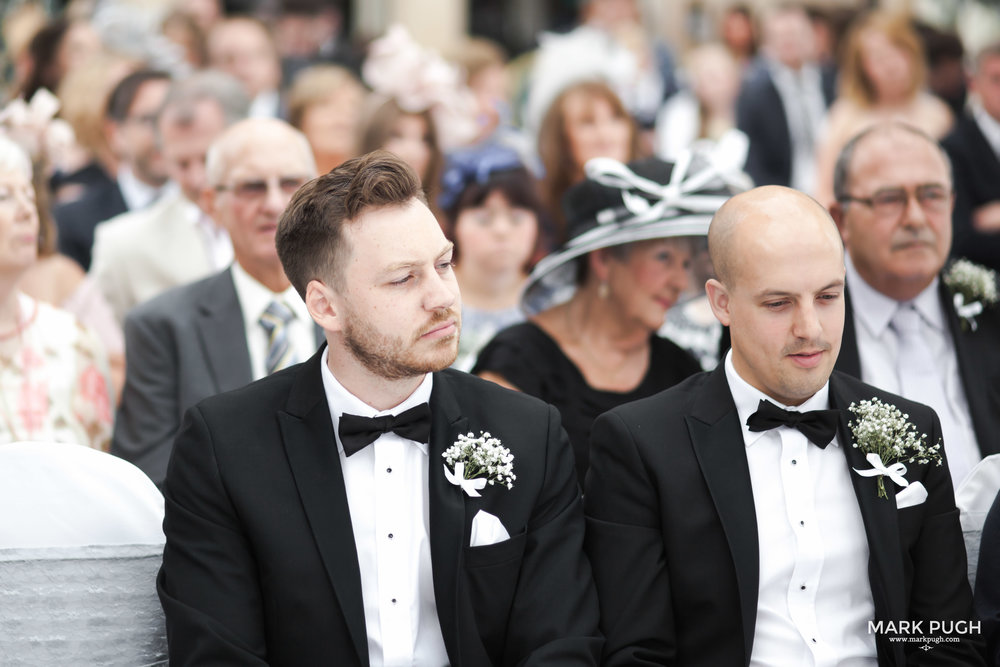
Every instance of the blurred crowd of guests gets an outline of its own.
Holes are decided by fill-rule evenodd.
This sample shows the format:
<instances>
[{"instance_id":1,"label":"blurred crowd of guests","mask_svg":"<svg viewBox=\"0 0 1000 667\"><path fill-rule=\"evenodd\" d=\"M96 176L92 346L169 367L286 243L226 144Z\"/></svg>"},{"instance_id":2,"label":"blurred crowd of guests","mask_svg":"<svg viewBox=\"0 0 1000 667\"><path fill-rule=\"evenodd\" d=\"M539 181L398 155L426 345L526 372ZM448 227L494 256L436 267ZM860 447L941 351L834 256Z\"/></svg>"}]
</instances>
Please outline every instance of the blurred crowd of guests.
<instances>
[{"instance_id":1,"label":"blurred crowd of guests","mask_svg":"<svg viewBox=\"0 0 1000 667\"><path fill-rule=\"evenodd\" d=\"M682 53L647 30L637 1L581 1L578 24L566 33L542 33L536 50L512 60L498 43L472 36L456 53L440 54L397 26L366 42L348 36L341 13L329 2L262 3L257 14L229 12L219 0L178 0L150 3L74 1L55 14L30 1L9 5L3 18L6 105L0 115L0 273L0 397L4 404L1 440L67 439L123 455L160 483L183 411L204 397L238 387L313 354L320 340L282 271L273 244L277 222L292 193L305 181L359 155L382 147L411 164L446 235L456 243L455 268L465 304L458 366L560 406L584 478L590 423L611 406L658 391L719 362L721 329L704 300L703 283L713 274L703 241L707 222L726 196L754 185L783 184L813 195L825 206L845 205L843 155L852 138L880 122L902 121L943 143L955 174L953 236L931 274L941 271L949 253L1000 270L1000 41L974 45L906 16L882 11L826 10L787 2L760 12L736 3L718 14L716 34ZM625 210L629 232L600 236L600 226ZM706 163L722 181L695 177Z\"/></svg>"}]
</instances>

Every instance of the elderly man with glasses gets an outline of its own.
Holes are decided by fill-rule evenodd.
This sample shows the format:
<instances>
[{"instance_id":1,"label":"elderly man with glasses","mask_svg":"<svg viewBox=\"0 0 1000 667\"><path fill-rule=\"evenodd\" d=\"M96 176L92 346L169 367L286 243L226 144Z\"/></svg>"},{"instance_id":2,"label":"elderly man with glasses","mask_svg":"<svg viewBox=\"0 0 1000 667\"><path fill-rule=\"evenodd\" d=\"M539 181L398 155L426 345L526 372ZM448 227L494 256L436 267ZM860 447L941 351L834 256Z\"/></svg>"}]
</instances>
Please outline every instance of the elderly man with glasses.
<instances>
[{"instance_id":1,"label":"elderly man with glasses","mask_svg":"<svg viewBox=\"0 0 1000 667\"><path fill-rule=\"evenodd\" d=\"M276 119L248 119L232 125L210 146L206 159L206 185L200 198L203 209L230 235L235 260L229 268L204 280L170 290L131 310L125 320L126 356L126 381L113 435L112 452L140 466L157 485L163 482L173 441L185 410L204 398L239 387L313 355L321 339L303 303L285 275L274 244L278 220L296 190L316 175L311 149L304 136L289 125Z\"/></svg>"},{"instance_id":2,"label":"elderly man with glasses","mask_svg":"<svg viewBox=\"0 0 1000 667\"><path fill-rule=\"evenodd\" d=\"M935 141L910 125L893 122L877 125L855 136L843 149L836 166L833 185L836 201L828 207L840 230L846 249L848 299L843 344L836 367L883 389L932 406L941 419L947 456L955 488L982 457L1000 451L1000 356L997 345L1000 324L995 273L963 260L947 264L951 244L954 189L948 157Z\"/></svg>"}]
</instances>

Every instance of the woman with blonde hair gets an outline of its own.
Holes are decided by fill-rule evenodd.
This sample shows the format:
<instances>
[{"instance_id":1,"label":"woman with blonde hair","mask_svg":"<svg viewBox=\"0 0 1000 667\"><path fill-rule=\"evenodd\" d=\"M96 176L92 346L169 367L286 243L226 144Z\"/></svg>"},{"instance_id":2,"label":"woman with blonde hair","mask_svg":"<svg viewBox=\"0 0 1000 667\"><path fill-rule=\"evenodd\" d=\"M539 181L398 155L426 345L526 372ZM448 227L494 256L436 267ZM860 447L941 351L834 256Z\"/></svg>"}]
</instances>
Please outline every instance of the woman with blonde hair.
<instances>
[{"instance_id":1,"label":"woman with blonde hair","mask_svg":"<svg viewBox=\"0 0 1000 667\"><path fill-rule=\"evenodd\" d=\"M39 220L32 180L32 166L27 154L12 141L0 135L0 442L29 441L51 441L75 443L107 451L112 424L110 383L107 358L97 339L70 314L27 296L20 289L21 279L37 260Z\"/></svg>"},{"instance_id":2,"label":"woman with blonde hair","mask_svg":"<svg viewBox=\"0 0 1000 667\"><path fill-rule=\"evenodd\" d=\"M946 104L925 90L927 76L923 45L905 14L873 11L858 18L849 30L841 55L839 95L828 113L826 134L820 139L817 151L817 199L825 205L833 201L833 171L837 155L849 139L870 126L887 120L900 120L921 129L934 138L943 138L953 124L953 116Z\"/></svg>"},{"instance_id":3,"label":"woman with blonde hair","mask_svg":"<svg viewBox=\"0 0 1000 667\"><path fill-rule=\"evenodd\" d=\"M335 65L323 64L309 67L299 72L294 79L287 96L288 118L290 123L305 134L313 150L318 173L323 174L338 166L343 162L359 154L359 139L362 109L365 100L366 92L360 81L346 68Z\"/></svg>"}]
</instances>

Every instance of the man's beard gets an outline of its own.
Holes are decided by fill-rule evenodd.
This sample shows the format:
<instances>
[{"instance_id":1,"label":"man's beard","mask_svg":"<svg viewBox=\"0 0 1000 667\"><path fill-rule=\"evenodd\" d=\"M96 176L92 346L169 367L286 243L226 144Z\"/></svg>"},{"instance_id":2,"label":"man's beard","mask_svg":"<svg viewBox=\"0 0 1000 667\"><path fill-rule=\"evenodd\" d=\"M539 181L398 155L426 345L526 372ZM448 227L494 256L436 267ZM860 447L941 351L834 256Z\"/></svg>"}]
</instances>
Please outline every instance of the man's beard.
<instances>
[{"instance_id":1,"label":"man's beard","mask_svg":"<svg viewBox=\"0 0 1000 667\"><path fill-rule=\"evenodd\" d=\"M460 327L460 314L450 310L439 310L411 341L407 341L401 336L394 336L377 331L364 319L353 315L347 318L343 332L345 344L350 353L372 374L390 380L400 380L442 370L454 363L458 350L457 340ZM456 323L456 332L453 336L429 342L427 351L421 354L414 349L419 343L420 335L453 318Z\"/></svg>"}]
</instances>

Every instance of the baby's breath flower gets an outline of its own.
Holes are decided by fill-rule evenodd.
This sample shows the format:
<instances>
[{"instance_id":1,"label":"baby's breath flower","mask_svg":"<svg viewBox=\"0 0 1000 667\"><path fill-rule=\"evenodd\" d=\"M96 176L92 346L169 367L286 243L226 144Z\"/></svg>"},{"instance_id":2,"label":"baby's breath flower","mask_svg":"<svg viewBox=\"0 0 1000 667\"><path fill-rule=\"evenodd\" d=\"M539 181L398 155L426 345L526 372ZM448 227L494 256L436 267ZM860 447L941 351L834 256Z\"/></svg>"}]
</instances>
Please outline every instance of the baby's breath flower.
<instances>
[{"instance_id":1,"label":"baby's breath flower","mask_svg":"<svg viewBox=\"0 0 1000 667\"><path fill-rule=\"evenodd\" d=\"M465 435L459 435L457 441L441 454L453 470L457 462L464 463L464 479L485 478L489 485L500 485L512 489L516 476L513 472L513 456L508 449L502 446L499 439L492 437L489 432L481 432L477 438L471 431Z\"/></svg>"},{"instance_id":2,"label":"baby's breath flower","mask_svg":"<svg viewBox=\"0 0 1000 667\"><path fill-rule=\"evenodd\" d=\"M918 433L915 426L908 421L909 415L901 412L896 406L885 403L876 397L851 404L847 409L856 417L848 423L854 437L854 446L867 454L876 453L885 467L897 462L926 464L931 463L942 464L941 447L940 441L932 446L927 446L927 435ZM879 497L887 497L884 486L883 475L878 475Z\"/></svg>"}]
</instances>

